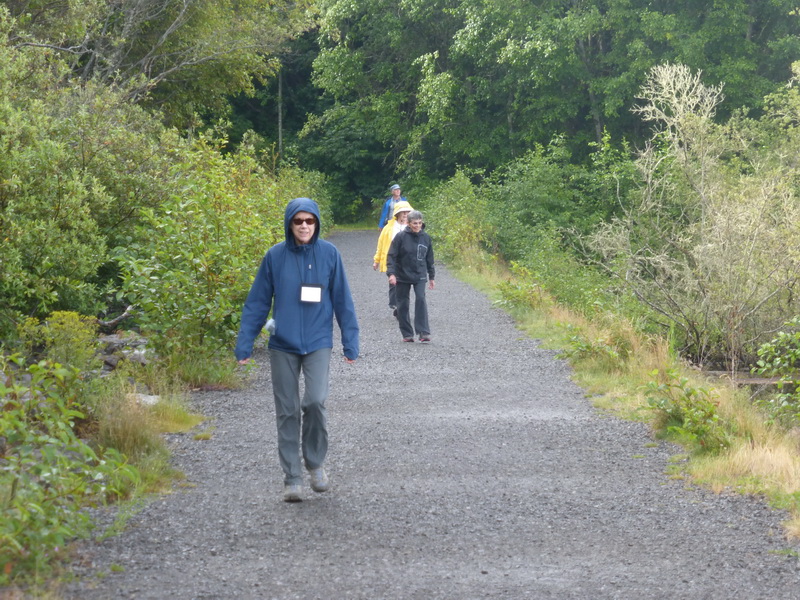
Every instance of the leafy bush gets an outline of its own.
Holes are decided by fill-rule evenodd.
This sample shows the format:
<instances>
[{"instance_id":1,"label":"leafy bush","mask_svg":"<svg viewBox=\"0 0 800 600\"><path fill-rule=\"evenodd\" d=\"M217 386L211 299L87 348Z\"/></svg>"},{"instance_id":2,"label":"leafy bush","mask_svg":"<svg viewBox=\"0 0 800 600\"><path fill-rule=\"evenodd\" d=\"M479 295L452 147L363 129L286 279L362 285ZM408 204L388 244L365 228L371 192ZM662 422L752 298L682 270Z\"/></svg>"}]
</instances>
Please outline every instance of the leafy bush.
<instances>
[{"instance_id":1,"label":"leafy bush","mask_svg":"<svg viewBox=\"0 0 800 600\"><path fill-rule=\"evenodd\" d=\"M75 152L68 142L56 134L59 124L49 104L59 93L59 82L65 73L63 65L38 53L14 50L6 41L9 25L0 15L0 130L0 179L3 183L3 198L0 207L0 294L4 322L0 327L6 335L13 327L8 324L18 314L45 314L54 308L71 308L90 314L97 309L97 289L91 280L107 253L104 237L92 215L92 207L108 202L108 196L97 182L72 168L71 159Z\"/></svg>"},{"instance_id":2,"label":"leafy bush","mask_svg":"<svg viewBox=\"0 0 800 600\"><path fill-rule=\"evenodd\" d=\"M782 331L770 341L761 345L757 352L758 359L753 369L754 373L768 377L779 377L777 384L777 393L758 399L757 403L773 417L785 422L789 425L795 425L800 417L800 317L796 317L784 325L791 331Z\"/></svg>"},{"instance_id":3,"label":"leafy bush","mask_svg":"<svg viewBox=\"0 0 800 600\"><path fill-rule=\"evenodd\" d=\"M567 347L560 352L559 356L576 361L591 361L611 372L619 371L623 368L629 356L630 348L609 333L593 338L576 331L569 339ZM568 329L575 329L571 325Z\"/></svg>"},{"instance_id":4,"label":"leafy bush","mask_svg":"<svg viewBox=\"0 0 800 600\"><path fill-rule=\"evenodd\" d=\"M509 307L540 308L548 302L542 288L535 280L529 269L513 261L510 265L513 277L498 284L498 290L501 297L497 304Z\"/></svg>"},{"instance_id":5,"label":"leafy bush","mask_svg":"<svg viewBox=\"0 0 800 600\"><path fill-rule=\"evenodd\" d=\"M616 203L606 170L613 167L597 159L595 171L570 163L571 157L565 147L562 139L555 139L548 148L539 147L494 173L482 190L489 208L489 221L496 229L498 243L507 259L519 260L526 256L530 248L538 246L540 231L572 229L585 232L614 212ZM603 152L607 162L611 162L611 150Z\"/></svg>"},{"instance_id":6,"label":"leafy bush","mask_svg":"<svg viewBox=\"0 0 800 600\"><path fill-rule=\"evenodd\" d=\"M538 148L499 171L481 185L472 183L469 172L463 170L435 188L425 199L425 216L437 245L437 255L456 261L473 261L481 248L510 261L517 275L514 282L500 287L504 302L527 304L540 298L543 292L585 315L600 307L621 309L625 313L642 312L631 295L613 288L607 276L575 254L567 228L585 231L613 212L620 194L632 185L633 162L614 149L607 138L592 156L595 171L569 164L569 156L559 139L547 148Z\"/></svg>"},{"instance_id":7,"label":"leafy bush","mask_svg":"<svg viewBox=\"0 0 800 600\"><path fill-rule=\"evenodd\" d=\"M7 39L17 33L3 10L0 14L0 152L0 180L4 181L0 218L0 336L11 340L16 324L26 316L41 318L54 310L72 310L85 314L95 314L104 308L103 288L116 275L109 262L108 248L121 243L128 243L141 206L154 206L173 189L173 183L166 175L168 166L187 144L163 128L157 117L135 106L126 95L126 90L70 79L68 67L52 55L31 47L17 47Z\"/></svg>"},{"instance_id":8,"label":"leafy bush","mask_svg":"<svg viewBox=\"0 0 800 600\"><path fill-rule=\"evenodd\" d=\"M22 357L0 357L0 396L4 404L0 416L0 548L0 584L6 584L18 577L40 576L46 573L52 561L70 539L85 532L89 524L89 518L81 507L124 495L138 481L138 473L116 450L97 450L82 440L78 430L85 418L78 396L78 370L43 361L24 368Z\"/></svg>"},{"instance_id":9,"label":"leafy bush","mask_svg":"<svg viewBox=\"0 0 800 600\"><path fill-rule=\"evenodd\" d=\"M467 260L474 256L476 250L490 246L493 235L493 230L488 221L489 210L484 196L479 189L474 186L465 172L461 171L434 189L424 203L426 225L435 241L437 256L447 259L459 261Z\"/></svg>"},{"instance_id":10,"label":"leafy bush","mask_svg":"<svg viewBox=\"0 0 800 600\"><path fill-rule=\"evenodd\" d=\"M8 40L19 33L6 11L0 6L0 164L2 195L0 206L0 341L12 342L18 325L27 317L41 319L54 310L70 310L91 316L114 306L109 290L117 286L123 262L114 259L109 249L131 261L128 275L143 280L151 275L173 277L185 297L196 296L199 302L182 306L195 312L166 311L157 330L169 342L178 330L192 344L205 337L196 326L188 336L186 319L208 323L213 337L219 338L219 326L229 330L236 324L220 325L230 308L213 292L233 283L233 297L241 296L241 283L251 276L268 245L282 236L282 207L293 196L311 196L320 203L324 226L331 226L331 205L324 192L325 178L289 166L276 174L265 169L253 151L252 137L245 136L240 153L224 155L225 140L212 140L213 133L195 143L163 125L158 111L145 111L131 100L130 89L72 78L68 66L40 48L16 45ZM155 292L152 285L130 292L148 304L147 296L170 295L169 289ZM161 246L153 239L154 227L161 227L168 238ZM230 264L250 258L244 270ZM150 307L169 306L168 297Z\"/></svg>"},{"instance_id":11,"label":"leafy bush","mask_svg":"<svg viewBox=\"0 0 800 600\"><path fill-rule=\"evenodd\" d=\"M260 260L270 246L284 238L283 214L286 203L295 196L317 196L324 216L330 214L327 199L319 196L323 180L289 168L276 177L265 172L247 145L235 154L224 156L218 150L219 141L201 137L192 153L176 161L170 176L182 183L180 191L165 200L158 209L148 208L142 211L142 224L132 245L115 248L115 257L120 266L122 282L120 294L139 308L138 323L151 340L156 351L165 357L203 351L206 357L227 348L238 330L239 313Z\"/></svg>"},{"instance_id":12,"label":"leafy bush","mask_svg":"<svg viewBox=\"0 0 800 600\"><path fill-rule=\"evenodd\" d=\"M729 447L731 442L728 424L721 419L712 391L705 388L691 386L687 377L679 376L674 370L667 370L659 380L648 382L646 390L648 404L656 411L657 417L656 426L675 436L681 441L690 444L701 452L716 453ZM650 374L655 377L659 377L657 369Z\"/></svg>"},{"instance_id":13,"label":"leafy bush","mask_svg":"<svg viewBox=\"0 0 800 600\"><path fill-rule=\"evenodd\" d=\"M524 250L519 262L527 268L538 283L559 302L582 314L590 314L599 304L616 304L624 299L624 295L610 294L606 291L611 287L608 277L598 272L595 268L580 261L564 242L562 233L552 226L531 227L529 245Z\"/></svg>"},{"instance_id":14,"label":"leafy bush","mask_svg":"<svg viewBox=\"0 0 800 600\"><path fill-rule=\"evenodd\" d=\"M68 311L54 311L43 323L31 316L18 326L18 336L23 345L24 353L28 356L35 356L39 353L50 361L78 369L83 372L95 367L99 361L96 354L96 338L97 330L96 319Z\"/></svg>"}]
</instances>

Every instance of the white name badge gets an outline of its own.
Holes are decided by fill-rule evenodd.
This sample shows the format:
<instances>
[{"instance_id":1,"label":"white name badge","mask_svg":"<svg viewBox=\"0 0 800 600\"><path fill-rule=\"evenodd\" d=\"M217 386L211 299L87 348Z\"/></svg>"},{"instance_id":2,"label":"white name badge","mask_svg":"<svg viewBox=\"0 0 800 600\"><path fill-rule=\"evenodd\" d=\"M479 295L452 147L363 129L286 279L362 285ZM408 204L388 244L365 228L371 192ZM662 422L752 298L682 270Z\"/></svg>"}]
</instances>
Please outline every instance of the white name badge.
<instances>
[{"instance_id":1,"label":"white name badge","mask_svg":"<svg viewBox=\"0 0 800 600\"><path fill-rule=\"evenodd\" d=\"M302 284L300 292L300 301L310 303L321 303L323 285L308 284Z\"/></svg>"}]
</instances>

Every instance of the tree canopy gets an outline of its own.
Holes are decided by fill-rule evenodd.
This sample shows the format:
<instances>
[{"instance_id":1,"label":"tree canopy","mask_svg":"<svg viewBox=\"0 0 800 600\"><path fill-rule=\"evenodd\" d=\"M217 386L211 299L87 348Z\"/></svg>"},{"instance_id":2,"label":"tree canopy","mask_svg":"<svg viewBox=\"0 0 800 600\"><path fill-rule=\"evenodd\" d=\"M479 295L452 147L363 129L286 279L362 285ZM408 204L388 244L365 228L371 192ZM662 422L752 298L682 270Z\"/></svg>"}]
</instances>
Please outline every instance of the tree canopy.
<instances>
[{"instance_id":1,"label":"tree canopy","mask_svg":"<svg viewBox=\"0 0 800 600\"><path fill-rule=\"evenodd\" d=\"M800 39L795 4L789 0L767 2L753 0L677 2L634 0L510 0L501 3L482 0L402 0L396 3L385 0L321 0L320 51L314 63L314 82L332 102L332 106L306 123L306 134L329 147L341 141L352 150L353 140L338 137L351 123L362 123L361 148L382 147L382 164L392 173L424 172L435 177L452 174L459 163L491 170L562 133L576 157L586 156L592 143L601 143L605 129L616 139L644 140L641 123L630 111L648 70L658 63L673 62L702 70L710 83L725 82L727 102L721 113L743 106L759 109L763 97L789 79L791 61L800 55Z\"/></svg>"},{"instance_id":2,"label":"tree canopy","mask_svg":"<svg viewBox=\"0 0 800 600\"><path fill-rule=\"evenodd\" d=\"M175 122L188 124L194 112L226 112L230 95L253 91L253 84L273 74L277 66L274 57L289 41L314 23L312 4L309 0L133 0L67 0L59 2L43 2L36 0L13 0L4 3L17 22L14 42L16 46L38 46L53 49L63 56L84 80L94 79L107 83L121 84L136 100L146 96L151 103L161 105Z\"/></svg>"}]
</instances>

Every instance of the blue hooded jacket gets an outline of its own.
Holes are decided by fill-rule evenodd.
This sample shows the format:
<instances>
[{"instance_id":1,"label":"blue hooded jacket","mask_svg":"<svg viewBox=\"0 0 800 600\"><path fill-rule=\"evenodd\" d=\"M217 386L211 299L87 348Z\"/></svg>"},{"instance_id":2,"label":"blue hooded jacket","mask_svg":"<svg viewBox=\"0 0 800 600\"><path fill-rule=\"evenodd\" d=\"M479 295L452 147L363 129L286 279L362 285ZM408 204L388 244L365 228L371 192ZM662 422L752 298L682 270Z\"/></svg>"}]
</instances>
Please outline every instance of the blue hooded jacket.
<instances>
[{"instance_id":1,"label":"blue hooded jacket","mask_svg":"<svg viewBox=\"0 0 800 600\"><path fill-rule=\"evenodd\" d=\"M333 244L318 238L321 224L318 204L309 198L296 198L287 205L284 218L286 240L275 245L264 256L243 308L235 353L237 360L248 358L251 354L254 341L263 328L272 309L275 328L269 339L268 348L296 354L305 355L320 349L333 347L333 316L340 326L344 355L354 361L359 355L359 330L353 301L340 253ZM310 244L297 244L291 229L291 219L301 210L313 214L318 222ZM322 285L322 302L314 303L300 301L301 284Z\"/></svg>"}]
</instances>

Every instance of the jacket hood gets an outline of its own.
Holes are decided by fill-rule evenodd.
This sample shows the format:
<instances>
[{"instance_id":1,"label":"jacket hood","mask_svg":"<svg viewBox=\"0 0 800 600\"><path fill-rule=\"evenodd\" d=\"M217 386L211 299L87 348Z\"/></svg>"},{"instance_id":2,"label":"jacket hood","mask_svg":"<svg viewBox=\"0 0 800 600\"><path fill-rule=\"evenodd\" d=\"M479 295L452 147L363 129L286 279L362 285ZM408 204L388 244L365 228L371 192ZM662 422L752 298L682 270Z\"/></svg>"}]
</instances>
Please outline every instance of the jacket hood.
<instances>
[{"instance_id":1,"label":"jacket hood","mask_svg":"<svg viewBox=\"0 0 800 600\"><path fill-rule=\"evenodd\" d=\"M315 216L317 220L317 224L310 243L314 244L318 239L321 227L320 211L316 202L308 198L295 198L289 202L285 210L284 223L285 236L287 245L291 248L298 247L291 229L291 220L297 213L302 211L307 212Z\"/></svg>"}]
</instances>

